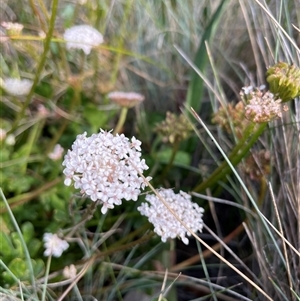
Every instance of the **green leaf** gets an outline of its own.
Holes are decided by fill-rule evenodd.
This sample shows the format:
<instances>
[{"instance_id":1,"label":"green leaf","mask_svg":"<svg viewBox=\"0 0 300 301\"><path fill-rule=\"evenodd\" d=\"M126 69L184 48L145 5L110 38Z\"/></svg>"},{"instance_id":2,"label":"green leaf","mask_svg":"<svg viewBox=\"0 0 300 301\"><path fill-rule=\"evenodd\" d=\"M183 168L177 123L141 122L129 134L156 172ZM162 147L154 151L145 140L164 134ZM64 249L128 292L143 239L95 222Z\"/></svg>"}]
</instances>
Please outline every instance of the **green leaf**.
<instances>
[{"instance_id":1,"label":"green leaf","mask_svg":"<svg viewBox=\"0 0 300 301\"><path fill-rule=\"evenodd\" d=\"M96 132L98 132L99 128L104 128L107 123L108 119L110 116L111 115L107 113L109 112L100 111L94 104L90 103L84 107L84 111L83 114L88 123L93 127L93 131Z\"/></svg>"},{"instance_id":2,"label":"green leaf","mask_svg":"<svg viewBox=\"0 0 300 301\"><path fill-rule=\"evenodd\" d=\"M3 232L0 232L0 246L1 246L0 250L1 258L3 258L5 260L10 257L15 253L15 250L13 245L7 234Z\"/></svg>"},{"instance_id":3,"label":"green leaf","mask_svg":"<svg viewBox=\"0 0 300 301\"><path fill-rule=\"evenodd\" d=\"M26 223L23 223L21 227L23 235L23 237L26 243L30 241L33 238L34 234L34 228L32 224L33 223L28 222L24 222Z\"/></svg>"},{"instance_id":4,"label":"green leaf","mask_svg":"<svg viewBox=\"0 0 300 301\"><path fill-rule=\"evenodd\" d=\"M19 235L17 232L13 232L12 234L11 232L11 239L15 248L16 253L18 254L17 256L23 257L24 255L23 256L23 251L22 244L20 240Z\"/></svg>"},{"instance_id":5,"label":"green leaf","mask_svg":"<svg viewBox=\"0 0 300 301\"><path fill-rule=\"evenodd\" d=\"M44 271L45 269L45 265L43 260L42 259L38 259L36 260L32 260L32 262L34 273L36 277L41 276L41 275Z\"/></svg>"},{"instance_id":6,"label":"green leaf","mask_svg":"<svg viewBox=\"0 0 300 301\"><path fill-rule=\"evenodd\" d=\"M225 4L229 1L227 0L222 1L212 17L203 35L198 49L195 58L194 63L199 70L203 73L205 69L208 59L205 42L209 42L214 35L221 17L223 12L225 8ZM197 113L200 109L201 105L201 101L203 94L203 88L204 84L203 81L193 69L190 83L188 89L186 101L186 107L188 108L192 107Z\"/></svg>"},{"instance_id":7,"label":"green leaf","mask_svg":"<svg viewBox=\"0 0 300 301\"><path fill-rule=\"evenodd\" d=\"M27 244L28 250L30 254L31 257L33 257L37 254L40 249L42 245L42 242L39 240L34 238L30 240Z\"/></svg>"},{"instance_id":8,"label":"green leaf","mask_svg":"<svg viewBox=\"0 0 300 301\"><path fill-rule=\"evenodd\" d=\"M190 164L191 157L190 154L184 151L178 151L175 156L175 158L173 164L174 165L183 166L181 165L187 166L191 165ZM169 163L170 160L172 155L172 150L171 148L167 148L157 153L157 157L158 157L160 162L165 164Z\"/></svg>"},{"instance_id":9,"label":"green leaf","mask_svg":"<svg viewBox=\"0 0 300 301\"><path fill-rule=\"evenodd\" d=\"M29 279L29 270L25 260L24 260L20 258L15 258L9 263L8 267L13 274L18 278L22 280Z\"/></svg>"}]
</instances>

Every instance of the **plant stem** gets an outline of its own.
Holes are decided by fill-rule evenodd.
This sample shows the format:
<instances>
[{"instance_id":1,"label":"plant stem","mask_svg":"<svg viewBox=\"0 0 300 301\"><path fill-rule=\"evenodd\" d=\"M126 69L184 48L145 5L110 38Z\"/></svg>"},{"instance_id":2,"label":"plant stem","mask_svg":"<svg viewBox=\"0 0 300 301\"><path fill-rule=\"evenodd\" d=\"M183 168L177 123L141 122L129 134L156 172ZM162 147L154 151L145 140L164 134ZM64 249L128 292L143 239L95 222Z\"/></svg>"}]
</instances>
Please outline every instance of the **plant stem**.
<instances>
[{"instance_id":1,"label":"plant stem","mask_svg":"<svg viewBox=\"0 0 300 301\"><path fill-rule=\"evenodd\" d=\"M54 147L57 143L64 132L67 126L71 120L67 119L64 119L61 124L59 128L56 132L54 136L48 144L46 148L46 154L50 153L53 149ZM80 95L81 90L76 88L74 90L74 96L72 99L72 103L70 104L69 115L72 115L75 110L75 108L79 106L81 102Z\"/></svg>"},{"instance_id":2,"label":"plant stem","mask_svg":"<svg viewBox=\"0 0 300 301\"><path fill-rule=\"evenodd\" d=\"M262 123L264 124L260 124L256 131L252 135L252 131L254 128L253 124L249 126L242 140L237 144L228 157L233 166L235 166L245 157L247 153L257 140L262 133L266 127L267 123ZM192 190L195 192L202 192L216 184L218 181L222 179L231 172L231 169L225 160L211 175L210 177L198 185ZM248 138L250 140L247 142Z\"/></svg>"},{"instance_id":3,"label":"plant stem","mask_svg":"<svg viewBox=\"0 0 300 301\"><path fill-rule=\"evenodd\" d=\"M25 157L25 161L21 168L20 172L22 175L26 173L27 167L28 162L31 151L34 146L35 145L41 131L45 123L45 119L42 119L35 124L31 130L27 141L26 146L24 157Z\"/></svg>"},{"instance_id":4,"label":"plant stem","mask_svg":"<svg viewBox=\"0 0 300 301\"><path fill-rule=\"evenodd\" d=\"M43 286L43 290L42 301L45 301L47 289L48 278L50 270L51 261L52 257L52 256L51 254L48 258L46 268L45 276L45 280Z\"/></svg>"},{"instance_id":5,"label":"plant stem","mask_svg":"<svg viewBox=\"0 0 300 301\"><path fill-rule=\"evenodd\" d=\"M34 91L40 79L41 74L43 70L47 58L47 54L50 48L51 39L53 34L54 29L57 10L59 0L53 0L52 4L52 8L51 10L52 12L50 21L49 28L47 35L45 39L44 48L43 54L41 55L41 59L37 68L36 73L36 75L33 84L29 93L27 96L23 106L20 112L19 112L11 129L10 132L11 134L18 126L20 121L21 121L25 114L25 112L27 108L28 107L34 93Z\"/></svg>"},{"instance_id":6,"label":"plant stem","mask_svg":"<svg viewBox=\"0 0 300 301\"><path fill-rule=\"evenodd\" d=\"M177 141L173 144L172 153L168 163L164 169L160 177L163 182L165 178L167 176L169 171L172 166L176 156L178 150L179 144L179 142Z\"/></svg>"},{"instance_id":7,"label":"plant stem","mask_svg":"<svg viewBox=\"0 0 300 301\"><path fill-rule=\"evenodd\" d=\"M126 107L122 107L119 119L115 129L113 133L116 134L116 133L120 133L120 131L121 131L124 124L125 123L128 111L128 108Z\"/></svg>"}]
</instances>

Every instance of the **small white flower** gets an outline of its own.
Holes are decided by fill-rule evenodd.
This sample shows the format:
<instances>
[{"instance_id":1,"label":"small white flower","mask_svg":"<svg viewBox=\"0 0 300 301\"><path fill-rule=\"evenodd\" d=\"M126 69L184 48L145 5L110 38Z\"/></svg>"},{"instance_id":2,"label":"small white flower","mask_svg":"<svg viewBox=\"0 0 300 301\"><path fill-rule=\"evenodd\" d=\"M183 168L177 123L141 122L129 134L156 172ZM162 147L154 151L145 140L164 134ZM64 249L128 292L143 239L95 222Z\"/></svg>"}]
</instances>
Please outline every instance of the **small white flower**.
<instances>
[{"instance_id":1,"label":"small white flower","mask_svg":"<svg viewBox=\"0 0 300 301\"><path fill-rule=\"evenodd\" d=\"M66 241L60 238L59 238L57 234L47 233L45 233L43 237L44 245L45 249L44 254L44 256L49 256L51 255L55 257L60 257L63 252L68 249L69 245Z\"/></svg>"},{"instance_id":2,"label":"small white flower","mask_svg":"<svg viewBox=\"0 0 300 301\"><path fill-rule=\"evenodd\" d=\"M66 30L64 34L64 39L66 42L66 46L68 50L72 48L82 49L85 53L86 55L90 54L92 47L95 47L103 43L103 37L101 33L99 31L92 27L88 25L77 25L79 26L74 26Z\"/></svg>"},{"instance_id":3,"label":"small white flower","mask_svg":"<svg viewBox=\"0 0 300 301\"><path fill-rule=\"evenodd\" d=\"M55 161L59 160L62 156L64 151L64 149L60 144L56 144L52 152L48 154L48 156L51 160Z\"/></svg>"},{"instance_id":4,"label":"small white flower","mask_svg":"<svg viewBox=\"0 0 300 301\"><path fill-rule=\"evenodd\" d=\"M89 196L92 201L100 201L102 205L101 213L105 214L108 209L112 209L116 205L120 205L123 199L136 201L141 191L147 184L139 174L148 169L144 159L141 159L140 146L141 142L134 137L130 140L123 134L114 136L112 133L101 130L100 133L87 137L87 133L78 136L72 146L72 150L68 150L66 155L62 164L65 168L63 172L66 176L65 185L70 186L74 180L74 187L80 190L81 193ZM148 176L147 181L152 180Z\"/></svg>"},{"instance_id":5,"label":"small white flower","mask_svg":"<svg viewBox=\"0 0 300 301\"><path fill-rule=\"evenodd\" d=\"M16 96L22 96L27 95L32 87L33 83L31 80L27 79L7 78L8 79L4 79L2 83L2 87L10 94Z\"/></svg>"},{"instance_id":6,"label":"small white flower","mask_svg":"<svg viewBox=\"0 0 300 301\"><path fill-rule=\"evenodd\" d=\"M146 199L147 203L143 203L137 208L140 213L148 218L149 222L154 225L154 232L158 234L163 242L166 242L169 237L173 239L177 237L181 239L186 244L190 243L187 237L191 235L187 230L174 216L155 194L147 194ZM194 232L200 231L201 233L203 226L203 222L202 218L204 209L200 207L196 203L192 203L190 195L182 191L176 195L172 189L160 189L159 193L163 199L167 202L170 207L178 216L184 224Z\"/></svg>"},{"instance_id":7,"label":"small white flower","mask_svg":"<svg viewBox=\"0 0 300 301\"><path fill-rule=\"evenodd\" d=\"M250 85L251 86L243 87L242 86L242 90L244 91L244 94L248 95L249 94L253 91L253 87Z\"/></svg>"}]
</instances>

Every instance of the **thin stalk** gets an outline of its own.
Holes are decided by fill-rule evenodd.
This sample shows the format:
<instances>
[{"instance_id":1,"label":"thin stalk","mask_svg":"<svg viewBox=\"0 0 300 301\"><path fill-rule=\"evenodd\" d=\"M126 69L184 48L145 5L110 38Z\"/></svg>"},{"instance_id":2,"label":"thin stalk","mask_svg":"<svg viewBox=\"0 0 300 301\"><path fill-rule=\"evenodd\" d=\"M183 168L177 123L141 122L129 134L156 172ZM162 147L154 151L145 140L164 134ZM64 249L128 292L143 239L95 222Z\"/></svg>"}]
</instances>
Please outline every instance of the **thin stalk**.
<instances>
[{"instance_id":1,"label":"thin stalk","mask_svg":"<svg viewBox=\"0 0 300 301\"><path fill-rule=\"evenodd\" d=\"M266 127L267 123L262 123L257 129L254 133L252 133L253 125L249 126L242 140L237 144L228 157L232 165L235 166L245 157L247 153L254 144L258 139L263 132ZM211 175L210 177L201 183L192 190L195 192L201 192L215 184L222 179L231 172L231 168L225 160ZM248 143L246 141L249 139Z\"/></svg>"},{"instance_id":2,"label":"thin stalk","mask_svg":"<svg viewBox=\"0 0 300 301\"><path fill-rule=\"evenodd\" d=\"M121 132L119 131L121 131L124 124L125 123L128 111L128 108L126 107L122 107L120 114L120 116L118 122L114 131L113 132L114 134L119 133Z\"/></svg>"},{"instance_id":3,"label":"thin stalk","mask_svg":"<svg viewBox=\"0 0 300 301\"><path fill-rule=\"evenodd\" d=\"M47 58L47 54L50 48L51 39L53 34L54 29L57 10L59 0L53 0L52 4L52 8L51 10L52 12L50 20L49 29L45 39L44 48L43 54L41 55L41 59L37 68L36 73L36 75L33 84L29 93L27 96L23 106L21 110L18 114L12 127L10 131L10 133L14 131L18 126L19 122L21 121L25 114L26 109L27 109L30 102L34 93L34 91L40 79L41 74L43 70Z\"/></svg>"},{"instance_id":4,"label":"thin stalk","mask_svg":"<svg viewBox=\"0 0 300 301\"><path fill-rule=\"evenodd\" d=\"M179 146L179 142L177 140L173 145L172 152L171 156L167 165L164 169L160 177L162 180L163 181L168 174L169 171L172 166L176 156Z\"/></svg>"},{"instance_id":5,"label":"thin stalk","mask_svg":"<svg viewBox=\"0 0 300 301\"><path fill-rule=\"evenodd\" d=\"M32 149L36 143L38 137L40 132L44 125L45 121L45 119L41 119L43 120L39 121L35 124L30 132L26 145L25 153L24 158L25 156L25 161L20 171L21 174L25 174L27 168L27 164L28 164L30 154Z\"/></svg>"},{"instance_id":6,"label":"thin stalk","mask_svg":"<svg viewBox=\"0 0 300 301\"><path fill-rule=\"evenodd\" d=\"M274 193L270 183L269 184L269 190L271 194L271 199L273 203L273 206L275 211L275 215L277 220L279 230L282 236L284 236L284 234L281 220L277 205L275 199ZM283 252L286 262L286 267L287 271L286 276L289 284L289 288L293 290L294 284L293 280L291 276L291 272L288 258L287 249L285 242L283 241L282 245L283 247ZM291 300L295 300L291 294L291 292L289 292Z\"/></svg>"},{"instance_id":7,"label":"thin stalk","mask_svg":"<svg viewBox=\"0 0 300 301\"><path fill-rule=\"evenodd\" d=\"M274 244L279 255L285 267L286 267L287 264L283 255L281 251L276 242L275 238L263 217L263 215L259 209L258 206L256 202L242 180L239 175L235 169L233 164L230 161L228 157L223 150L200 117L199 116L192 108L191 110L197 120L205 130L216 146L228 164L241 186L244 191L249 199L254 209L257 213L271 239Z\"/></svg>"},{"instance_id":8,"label":"thin stalk","mask_svg":"<svg viewBox=\"0 0 300 301\"><path fill-rule=\"evenodd\" d=\"M64 132L66 128L70 121L69 119L64 119L58 130L56 132L54 136L48 144L46 148L46 152L47 154L51 152L57 143ZM70 106L69 113L69 115L72 115L77 107L78 107L81 102L80 94L81 88L79 89L75 88L74 93L74 97L72 98L72 102Z\"/></svg>"},{"instance_id":9,"label":"thin stalk","mask_svg":"<svg viewBox=\"0 0 300 301\"><path fill-rule=\"evenodd\" d=\"M47 262L45 275L43 287L42 301L45 301L46 300L46 296L47 288L48 278L50 270L52 256L51 254L48 258Z\"/></svg>"}]
</instances>

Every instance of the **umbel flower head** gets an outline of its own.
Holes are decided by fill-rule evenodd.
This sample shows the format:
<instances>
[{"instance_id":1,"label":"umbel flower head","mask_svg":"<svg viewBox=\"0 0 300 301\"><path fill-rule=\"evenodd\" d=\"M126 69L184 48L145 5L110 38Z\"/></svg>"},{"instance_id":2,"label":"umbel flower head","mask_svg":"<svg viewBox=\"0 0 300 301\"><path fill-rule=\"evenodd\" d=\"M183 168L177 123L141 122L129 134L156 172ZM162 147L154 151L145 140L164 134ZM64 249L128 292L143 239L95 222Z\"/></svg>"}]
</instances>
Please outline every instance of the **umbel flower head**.
<instances>
[{"instance_id":1,"label":"umbel flower head","mask_svg":"<svg viewBox=\"0 0 300 301\"><path fill-rule=\"evenodd\" d=\"M277 99L274 94L269 91L263 92L264 86L258 88L254 88L250 87L243 87L240 93L242 99L246 102L245 111L245 117L249 120L256 123L261 123L268 122L274 119L282 117L282 111L286 111L288 110L287 106L282 106L281 99Z\"/></svg>"},{"instance_id":2,"label":"umbel flower head","mask_svg":"<svg viewBox=\"0 0 300 301\"><path fill-rule=\"evenodd\" d=\"M268 69L266 73L267 79L270 86L269 88L272 93L282 100L282 102L286 102L291 100L299 96L300 96L300 69L294 65L290 65L284 62L279 62L273 66Z\"/></svg>"},{"instance_id":3,"label":"umbel flower head","mask_svg":"<svg viewBox=\"0 0 300 301\"><path fill-rule=\"evenodd\" d=\"M144 101L145 97L139 93L131 92L113 91L115 92L111 92L107 95L110 100L119 105L122 107L131 108L138 105Z\"/></svg>"},{"instance_id":4,"label":"umbel flower head","mask_svg":"<svg viewBox=\"0 0 300 301\"><path fill-rule=\"evenodd\" d=\"M92 47L95 47L103 43L103 37L101 33L99 31L92 27L88 25L78 25L70 28L65 31L64 36L64 40L66 41L66 45L67 49L75 48L80 49L82 49L86 55L89 55L91 51Z\"/></svg>"},{"instance_id":5,"label":"umbel flower head","mask_svg":"<svg viewBox=\"0 0 300 301\"><path fill-rule=\"evenodd\" d=\"M191 235L187 230L174 216L156 195L148 194L146 198L147 203L143 203L137 208L140 213L148 218L149 222L154 225L154 232L158 234L163 242L166 242L168 238L180 238L186 245L190 242L187 237ZM200 231L201 233L203 226L203 222L202 218L204 209L198 206L198 204L191 202L191 196L185 192L181 191L176 195L172 189L160 189L159 193L163 199L167 202L170 207L178 216L185 225L194 232Z\"/></svg>"},{"instance_id":6,"label":"umbel flower head","mask_svg":"<svg viewBox=\"0 0 300 301\"><path fill-rule=\"evenodd\" d=\"M9 22L2 22L1 25L3 27L6 29L6 34L9 36L16 36L21 34L24 27L22 24Z\"/></svg>"},{"instance_id":7,"label":"umbel flower head","mask_svg":"<svg viewBox=\"0 0 300 301\"><path fill-rule=\"evenodd\" d=\"M8 79L4 79L1 83L1 85L6 92L14 96L25 96L29 93L31 88L32 88L33 83L31 80L27 79L7 78Z\"/></svg>"},{"instance_id":8,"label":"umbel flower head","mask_svg":"<svg viewBox=\"0 0 300 301\"><path fill-rule=\"evenodd\" d=\"M74 187L80 190L81 194L88 195L92 201L99 201L103 205L101 211L104 215L108 209L113 209L115 205L120 205L123 199L136 201L142 189L148 184L139 174L148 169L144 159L141 159L141 142L134 137L130 140L122 134L114 136L111 132L108 132L101 129L100 133L87 137L87 133L78 136L72 146L72 150L68 150L63 162L63 166L65 166L64 173L66 177L64 182L68 187L74 180ZM147 181L152 180L148 176Z\"/></svg>"},{"instance_id":9,"label":"umbel flower head","mask_svg":"<svg viewBox=\"0 0 300 301\"><path fill-rule=\"evenodd\" d=\"M244 102L240 101L235 105L232 103L228 103L226 107L220 107L220 109L213 115L212 122L219 125L220 126L228 133L232 133L232 126L240 139L250 122L250 121L245 120L245 107Z\"/></svg>"},{"instance_id":10,"label":"umbel flower head","mask_svg":"<svg viewBox=\"0 0 300 301\"><path fill-rule=\"evenodd\" d=\"M245 161L245 163L243 167L244 172L248 175L249 175L250 179L253 180L259 181L264 179L264 178L270 174L271 170L271 155L269 150L261 150L258 152L253 152Z\"/></svg>"},{"instance_id":11,"label":"umbel flower head","mask_svg":"<svg viewBox=\"0 0 300 301\"><path fill-rule=\"evenodd\" d=\"M184 115L182 114L178 116L170 112L166 112L166 119L164 120L155 127L155 131L161 135L163 136L163 140L164 142L168 142L172 144L175 144L187 139L193 129L191 125Z\"/></svg>"},{"instance_id":12,"label":"umbel flower head","mask_svg":"<svg viewBox=\"0 0 300 301\"><path fill-rule=\"evenodd\" d=\"M60 238L59 238L57 234L47 233L45 233L43 237L44 245L45 249L44 254L44 256L49 256L51 255L55 257L60 257L64 251L68 249L69 245L66 241Z\"/></svg>"}]
</instances>

